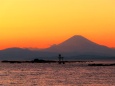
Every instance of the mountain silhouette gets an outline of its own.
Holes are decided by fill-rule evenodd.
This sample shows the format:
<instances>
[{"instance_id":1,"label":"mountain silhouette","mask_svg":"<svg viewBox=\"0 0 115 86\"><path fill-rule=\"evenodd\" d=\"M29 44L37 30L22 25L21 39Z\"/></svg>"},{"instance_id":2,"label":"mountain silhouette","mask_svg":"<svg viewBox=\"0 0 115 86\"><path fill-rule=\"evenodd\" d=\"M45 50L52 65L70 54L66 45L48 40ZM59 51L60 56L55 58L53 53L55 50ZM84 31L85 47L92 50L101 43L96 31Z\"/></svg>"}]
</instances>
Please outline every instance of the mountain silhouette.
<instances>
[{"instance_id":1,"label":"mountain silhouette","mask_svg":"<svg viewBox=\"0 0 115 86\"><path fill-rule=\"evenodd\" d=\"M113 54L111 52L113 51L109 48L105 46L101 45L98 44L91 41L84 37L79 35L76 35L72 37L61 43L57 45L51 46L50 48L46 49L47 51L54 52L63 52L61 53L65 52L69 52L67 53L73 52L86 53L90 52L88 53L94 53L109 54Z\"/></svg>"},{"instance_id":2,"label":"mountain silhouette","mask_svg":"<svg viewBox=\"0 0 115 86\"><path fill-rule=\"evenodd\" d=\"M108 47L102 45L96 44L98 43L93 42L88 39L84 37L79 35L75 35L61 43L57 45L54 45L46 49L38 50L37 49L35 50L30 49L16 48L10 48L2 50L0 50L0 60L29 60L37 58L44 59L57 59L59 53L66 57L66 59L72 60L73 59L93 59L91 58L96 59L115 59L115 49L112 49Z\"/></svg>"}]
</instances>

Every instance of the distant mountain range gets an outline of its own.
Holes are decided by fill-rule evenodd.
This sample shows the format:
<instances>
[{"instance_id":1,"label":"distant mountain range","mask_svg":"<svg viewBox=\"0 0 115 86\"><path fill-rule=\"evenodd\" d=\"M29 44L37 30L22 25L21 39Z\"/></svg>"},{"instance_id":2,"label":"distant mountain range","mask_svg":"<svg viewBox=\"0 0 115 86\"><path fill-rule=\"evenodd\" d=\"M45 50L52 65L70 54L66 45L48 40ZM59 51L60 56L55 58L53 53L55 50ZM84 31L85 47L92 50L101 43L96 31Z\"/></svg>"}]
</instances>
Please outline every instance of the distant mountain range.
<instances>
[{"instance_id":1,"label":"distant mountain range","mask_svg":"<svg viewBox=\"0 0 115 86\"><path fill-rule=\"evenodd\" d=\"M59 44L58 45L54 45L46 49L38 50L25 49L19 48L9 48L4 50L0 50L0 60L31 60L36 58L53 60L57 60L58 56L58 54L62 54L62 56L64 56L66 60L93 60L97 59L99 60L101 59L106 60L106 59L108 60L115 59L115 49L110 48L102 45L100 45L91 41L86 38L79 35L76 35Z\"/></svg>"}]
</instances>

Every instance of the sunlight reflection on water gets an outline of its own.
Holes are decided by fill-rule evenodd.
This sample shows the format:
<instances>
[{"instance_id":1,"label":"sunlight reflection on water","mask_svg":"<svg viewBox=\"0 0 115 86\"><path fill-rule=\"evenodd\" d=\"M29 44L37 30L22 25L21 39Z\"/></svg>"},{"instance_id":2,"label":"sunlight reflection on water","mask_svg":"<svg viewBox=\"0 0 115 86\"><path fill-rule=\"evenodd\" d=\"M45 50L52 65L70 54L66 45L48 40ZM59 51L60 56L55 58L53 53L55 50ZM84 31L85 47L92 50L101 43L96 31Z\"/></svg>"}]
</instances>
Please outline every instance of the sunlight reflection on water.
<instances>
[{"instance_id":1,"label":"sunlight reflection on water","mask_svg":"<svg viewBox=\"0 0 115 86\"><path fill-rule=\"evenodd\" d=\"M53 64L44 64L36 63L34 64L30 63L14 64L4 63L0 63L0 86L115 86L115 66L102 66L94 67L88 66L84 63L85 64L74 63L76 64L66 64L62 65L51 63Z\"/></svg>"}]
</instances>

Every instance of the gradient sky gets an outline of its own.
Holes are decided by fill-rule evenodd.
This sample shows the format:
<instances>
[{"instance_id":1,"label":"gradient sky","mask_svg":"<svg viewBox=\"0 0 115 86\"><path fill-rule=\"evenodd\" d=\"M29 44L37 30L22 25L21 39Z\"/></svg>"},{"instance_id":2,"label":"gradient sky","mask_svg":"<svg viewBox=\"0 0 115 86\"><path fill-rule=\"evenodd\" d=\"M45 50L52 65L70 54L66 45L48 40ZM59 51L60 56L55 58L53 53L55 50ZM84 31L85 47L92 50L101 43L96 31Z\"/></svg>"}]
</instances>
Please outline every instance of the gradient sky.
<instances>
[{"instance_id":1,"label":"gradient sky","mask_svg":"<svg viewBox=\"0 0 115 86\"><path fill-rule=\"evenodd\" d=\"M24 48L28 47L37 48L45 48L50 46L54 44L58 44L74 35L81 35L99 44L105 45L109 47L115 47L115 0L0 0L0 49L2 49L12 47L20 47Z\"/></svg>"}]
</instances>

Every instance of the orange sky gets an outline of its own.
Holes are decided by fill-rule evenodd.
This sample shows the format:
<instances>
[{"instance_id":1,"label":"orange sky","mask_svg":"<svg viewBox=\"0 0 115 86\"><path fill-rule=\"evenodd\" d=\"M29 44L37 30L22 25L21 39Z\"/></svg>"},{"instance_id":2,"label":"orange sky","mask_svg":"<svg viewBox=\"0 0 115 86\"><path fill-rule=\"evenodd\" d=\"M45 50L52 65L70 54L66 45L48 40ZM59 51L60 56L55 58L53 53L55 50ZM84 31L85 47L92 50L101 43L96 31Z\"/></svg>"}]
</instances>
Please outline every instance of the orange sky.
<instances>
[{"instance_id":1,"label":"orange sky","mask_svg":"<svg viewBox=\"0 0 115 86\"><path fill-rule=\"evenodd\" d=\"M24 48L26 47L39 48L43 48L51 46L53 44L58 44L74 35L81 35L99 44L105 45L111 47L115 47L115 0L0 0L0 49L2 49L10 47L20 47Z\"/></svg>"}]
</instances>

